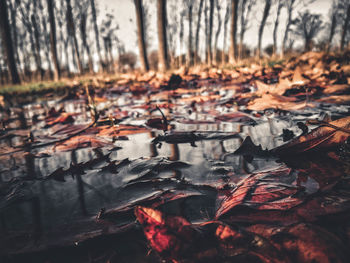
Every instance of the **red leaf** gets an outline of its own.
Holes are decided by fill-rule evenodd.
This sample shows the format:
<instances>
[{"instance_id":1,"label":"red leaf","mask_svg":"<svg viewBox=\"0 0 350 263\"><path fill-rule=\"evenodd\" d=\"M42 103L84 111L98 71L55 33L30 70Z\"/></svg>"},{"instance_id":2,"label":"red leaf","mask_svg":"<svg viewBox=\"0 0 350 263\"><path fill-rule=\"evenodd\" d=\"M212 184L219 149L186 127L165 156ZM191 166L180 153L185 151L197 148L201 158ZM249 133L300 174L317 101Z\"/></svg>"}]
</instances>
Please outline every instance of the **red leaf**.
<instances>
[{"instance_id":1,"label":"red leaf","mask_svg":"<svg viewBox=\"0 0 350 263\"><path fill-rule=\"evenodd\" d=\"M71 114L63 112L59 116L55 118L56 117L48 118L46 121L47 125L50 126L57 124L62 124L73 123L74 121L73 114Z\"/></svg>"},{"instance_id":2,"label":"red leaf","mask_svg":"<svg viewBox=\"0 0 350 263\"><path fill-rule=\"evenodd\" d=\"M238 206L245 206L261 210L287 210L302 203L302 199L292 197L301 190L301 188L283 183L279 182L279 177L284 174L290 174L291 169L285 167L281 167L278 169L251 175L243 181L223 199L216 213L216 219L231 211Z\"/></svg>"},{"instance_id":3,"label":"red leaf","mask_svg":"<svg viewBox=\"0 0 350 263\"><path fill-rule=\"evenodd\" d=\"M139 206L135 208L135 215L142 226L144 233L152 248L164 257L171 258L176 258L184 253L188 249L195 234L195 230L192 228L190 223L182 217L174 216L166 216L159 211L154 209Z\"/></svg>"}]
</instances>

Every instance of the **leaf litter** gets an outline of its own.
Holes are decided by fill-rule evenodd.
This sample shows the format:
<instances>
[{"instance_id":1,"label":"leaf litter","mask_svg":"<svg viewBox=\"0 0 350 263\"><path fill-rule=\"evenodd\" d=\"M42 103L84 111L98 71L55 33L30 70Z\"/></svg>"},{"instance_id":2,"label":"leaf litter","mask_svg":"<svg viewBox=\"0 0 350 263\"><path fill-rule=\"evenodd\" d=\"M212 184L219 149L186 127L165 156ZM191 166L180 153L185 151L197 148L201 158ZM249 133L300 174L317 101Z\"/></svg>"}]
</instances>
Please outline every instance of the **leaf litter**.
<instances>
[{"instance_id":1,"label":"leaf litter","mask_svg":"<svg viewBox=\"0 0 350 263\"><path fill-rule=\"evenodd\" d=\"M348 98L349 82L339 58L319 53L310 52L273 67L254 65L232 69L200 71L195 68L173 75L152 72L142 75L123 74L119 81L102 80L94 87L77 86L64 98L53 98L44 105L34 102L0 111L3 127L0 136L0 175L1 257L13 263L29 258L37 262L65 261L86 262L86 258L99 262L130 260L134 262L160 262L164 260L180 262L346 262L348 255L350 203L349 164L350 157L349 136L350 126Z\"/></svg>"}]
</instances>

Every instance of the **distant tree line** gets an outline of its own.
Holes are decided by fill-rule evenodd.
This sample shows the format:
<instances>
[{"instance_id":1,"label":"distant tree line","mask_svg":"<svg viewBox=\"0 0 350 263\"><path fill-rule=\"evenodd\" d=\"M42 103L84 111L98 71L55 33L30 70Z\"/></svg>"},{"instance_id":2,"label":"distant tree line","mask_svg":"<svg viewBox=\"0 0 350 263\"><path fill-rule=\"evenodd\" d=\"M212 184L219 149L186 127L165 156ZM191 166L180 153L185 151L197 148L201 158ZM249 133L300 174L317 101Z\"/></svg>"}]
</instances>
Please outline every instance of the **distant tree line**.
<instances>
[{"instance_id":1,"label":"distant tree line","mask_svg":"<svg viewBox=\"0 0 350 263\"><path fill-rule=\"evenodd\" d=\"M203 0L156 0L150 1L132 0L135 8L140 67L143 72L152 69L162 71L178 67L205 63L210 66L229 63L233 64L246 57L253 55L260 57L266 55L283 56L294 47L295 39L303 40L305 52L315 48L327 51L346 48L350 40L350 0L333 0L328 17L324 18L314 10L307 10L308 5L316 0ZM33 80L53 79L57 80L64 76L97 72L111 72L116 69L123 70L125 66L133 70L137 63L137 56L133 51L126 52L124 44L118 37L119 26L116 22L111 10L106 11L102 18L95 0L0 0L0 78L15 83ZM255 44L255 50L251 52L252 46L247 46L244 41L245 34L257 21L258 40ZM157 26L158 50L150 50L152 38L150 26L151 16L156 16ZM262 50L262 41L263 37L270 37L273 43ZM273 27L273 36L268 36L264 33L267 23ZM156 10L155 14L150 12L151 7ZM278 46L277 38L283 39ZM223 40L219 50L219 39ZM278 36L278 32L282 32L282 36ZM117 13L124 10L116 10Z\"/></svg>"}]
</instances>

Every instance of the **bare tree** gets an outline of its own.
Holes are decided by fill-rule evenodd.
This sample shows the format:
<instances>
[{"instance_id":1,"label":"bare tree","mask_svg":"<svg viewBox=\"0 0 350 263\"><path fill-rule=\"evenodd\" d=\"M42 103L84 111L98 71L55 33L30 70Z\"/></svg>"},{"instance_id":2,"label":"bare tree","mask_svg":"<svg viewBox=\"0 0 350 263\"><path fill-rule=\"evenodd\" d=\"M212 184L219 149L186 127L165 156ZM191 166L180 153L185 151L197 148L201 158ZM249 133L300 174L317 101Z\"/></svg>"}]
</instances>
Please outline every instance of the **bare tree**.
<instances>
[{"instance_id":1,"label":"bare tree","mask_svg":"<svg viewBox=\"0 0 350 263\"><path fill-rule=\"evenodd\" d=\"M226 8L224 20L224 36L222 40L222 48L221 59L221 63L224 64L227 62L226 59L226 51L227 33L227 26L228 22L230 19L230 0L227 0L226 4Z\"/></svg>"},{"instance_id":2,"label":"bare tree","mask_svg":"<svg viewBox=\"0 0 350 263\"><path fill-rule=\"evenodd\" d=\"M304 13L300 14L300 17L296 19L295 26L295 34L301 37L304 41L304 45L305 51L310 51L312 47L312 41L314 37L316 37L322 28L322 24L321 15L315 14L311 14L307 9Z\"/></svg>"},{"instance_id":3,"label":"bare tree","mask_svg":"<svg viewBox=\"0 0 350 263\"><path fill-rule=\"evenodd\" d=\"M180 22L179 39L179 43L180 41L179 48L180 52L179 65L182 66L184 64L185 60L184 56L182 55L183 53L184 35L184 21L186 13L185 6L183 6L183 10L180 13Z\"/></svg>"},{"instance_id":4,"label":"bare tree","mask_svg":"<svg viewBox=\"0 0 350 263\"><path fill-rule=\"evenodd\" d=\"M224 23L224 31L223 42L222 55L222 59L221 59L223 64L227 63L226 62L226 57L225 52L226 48L227 34L227 26L230 16L230 4L229 0L227 0L226 11L225 10Z\"/></svg>"},{"instance_id":5,"label":"bare tree","mask_svg":"<svg viewBox=\"0 0 350 263\"><path fill-rule=\"evenodd\" d=\"M118 56L121 56L125 51L124 45L122 43L118 38L116 35L116 31L120 29L119 28L118 23L115 27L113 24L114 16L112 13L107 13L100 26L100 31L102 36L104 47L105 59L103 65L104 69L105 69L109 72L113 72L114 70L114 58L112 53L113 47L113 42L115 42L117 48L116 48L118 52Z\"/></svg>"},{"instance_id":6,"label":"bare tree","mask_svg":"<svg viewBox=\"0 0 350 263\"><path fill-rule=\"evenodd\" d=\"M209 34L208 17L208 13L209 9L207 5L207 1L205 1L204 14L204 22L205 30L204 28L205 34L205 45L206 43L205 50L205 61L208 62L208 50Z\"/></svg>"},{"instance_id":7,"label":"bare tree","mask_svg":"<svg viewBox=\"0 0 350 263\"><path fill-rule=\"evenodd\" d=\"M346 9L347 10L346 13L345 20L343 26L341 38L340 47L341 50L344 50L345 39L348 29L349 22L350 18L350 4L348 1ZM345 2L346 4L346 1Z\"/></svg>"},{"instance_id":8,"label":"bare tree","mask_svg":"<svg viewBox=\"0 0 350 263\"><path fill-rule=\"evenodd\" d=\"M217 28L214 41L214 60L217 64L218 60L218 50L217 46L218 44L218 40L220 33L222 25L222 21L220 12L221 10L221 8L218 0L216 2L216 8L217 12L216 18L217 16Z\"/></svg>"},{"instance_id":9,"label":"bare tree","mask_svg":"<svg viewBox=\"0 0 350 263\"><path fill-rule=\"evenodd\" d=\"M260 24L258 36L258 40L257 55L259 57L261 57L261 47L262 37L263 33L267 18L269 14L269 12L271 5L271 0L265 0L265 5L262 20Z\"/></svg>"},{"instance_id":10,"label":"bare tree","mask_svg":"<svg viewBox=\"0 0 350 263\"><path fill-rule=\"evenodd\" d=\"M337 0L333 0L332 5L330 12L331 22L330 20L329 31L329 37L328 39L326 48L327 52L329 52L331 45L335 32L335 31L337 24L338 9L338 5Z\"/></svg>"},{"instance_id":11,"label":"bare tree","mask_svg":"<svg viewBox=\"0 0 350 263\"><path fill-rule=\"evenodd\" d=\"M179 12L170 12L168 15L168 19L169 23L167 25L167 36L169 52L169 57L171 66L177 67L179 65L176 65L176 64L178 60L175 60L175 56L176 50L178 46L178 36L177 34L179 30L178 24L179 26ZM168 2L168 5L170 2L170 9L175 11L177 7L178 9L178 2L173 0ZM150 67L153 68L155 67Z\"/></svg>"},{"instance_id":12,"label":"bare tree","mask_svg":"<svg viewBox=\"0 0 350 263\"><path fill-rule=\"evenodd\" d=\"M99 32L97 24L97 21L96 8L94 0L90 0L91 10L93 23L94 25L95 38L96 46L96 51L98 55L99 58L100 70L102 70L102 64L101 47L99 37Z\"/></svg>"},{"instance_id":13,"label":"bare tree","mask_svg":"<svg viewBox=\"0 0 350 263\"><path fill-rule=\"evenodd\" d=\"M37 22L33 19L33 11L37 11L33 7L36 2L37 1L26 1L28 2L16 0L16 4L19 8L20 14L20 19L23 25L26 29L26 30L25 34L28 35L30 46L30 54L32 54L33 55L37 72L40 72L40 76L42 77L42 69L40 52L38 52L38 50L40 51L40 44L36 42L40 41L39 40L39 31L36 24L32 24L33 22ZM29 54L27 60L28 65L27 69L29 70L30 64L31 64L29 60ZM35 33L36 30L36 35Z\"/></svg>"},{"instance_id":14,"label":"bare tree","mask_svg":"<svg viewBox=\"0 0 350 263\"><path fill-rule=\"evenodd\" d=\"M17 84L20 83L20 79L17 70L14 53L12 40L10 27L8 17L8 9L6 1L1 0L0 3L0 27L2 43L6 60L8 68L10 72L11 76L11 80L13 84Z\"/></svg>"},{"instance_id":15,"label":"bare tree","mask_svg":"<svg viewBox=\"0 0 350 263\"><path fill-rule=\"evenodd\" d=\"M76 34L75 28L75 24L73 19L72 8L70 0L66 0L67 10L67 28L69 36L72 38L73 42L75 58L75 62L77 65L78 71L80 74L83 73L83 69L80 56Z\"/></svg>"},{"instance_id":16,"label":"bare tree","mask_svg":"<svg viewBox=\"0 0 350 263\"><path fill-rule=\"evenodd\" d=\"M214 0L209 0L210 5L209 6L209 20L208 37L207 47L208 61L208 65L212 65L212 40L213 22L214 4Z\"/></svg>"},{"instance_id":17,"label":"bare tree","mask_svg":"<svg viewBox=\"0 0 350 263\"><path fill-rule=\"evenodd\" d=\"M143 15L144 15L143 9L142 0L134 0L136 12L137 24L138 45L139 49L141 66L142 71L148 71L149 69L149 65L147 55L144 27L144 19Z\"/></svg>"},{"instance_id":18,"label":"bare tree","mask_svg":"<svg viewBox=\"0 0 350 263\"><path fill-rule=\"evenodd\" d=\"M235 63L237 55L237 41L236 37L237 25L237 15L239 0L231 0L231 36L229 57L229 61L231 64Z\"/></svg>"},{"instance_id":19,"label":"bare tree","mask_svg":"<svg viewBox=\"0 0 350 263\"><path fill-rule=\"evenodd\" d=\"M193 65L193 55L192 38L192 18L193 6L193 2L194 1L190 0L186 2L188 10L188 42L187 59L187 65L189 66Z\"/></svg>"},{"instance_id":20,"label":"bare tree","mask_svg":"<svg viewBox=\"0 0 350 263\"><path fill-rule=\"evenodd\" d=\"M201 21L201 17L202 11L204 0L200 0L198 11L196 32L195 41L195 62L198 63L199 43L199 36Z\"/></svg>"},{"instance_id":21,"label":"bare tree","mask_svg":"<svg viewBox=\"0 0 350 263\"><path fill-rule=\"evenodd\" d=\"M282 46L281 55L284 56L286 49L286 47L288 36L290 29L291 26L293 22L292 17L295 5L296 0L286 0L285 5L285 6L287 9L287 20L286 27L284 33L283 41L282 42Z\"/></svg>"},{"instance_id":22,"label":"bare tree","mask_svg":"<svg viewBox=\"0 0 350 263\"><path fill-rule=\"evenodd\" d=\"M277 7L277 11L276 18L274 23L273 36L273 55L277 54L276 53L277 47L277 29L278 29L280 13L283 6L283 2L282 0L278 0Z\"/></svg>"},{"instance_id":23,"label":"bare tree","mask_svg":"<svg viewBox=\"0 0 350 263\"><path fill-rule=\"evenodd\" d=\"M159 56L158 54L159 60L159 67L158 67L160 71L165 71L169 68L168 59L167 42L166 25L166 21L167 17L166 12L166 0L157 0L157 19L158 37L159 49L158 47Z\"/></svg>"},{"instance_id":24,"label":"bare tree","mask_svg":"<svg viewBox=\"0 0 350 263\"><path fill-rule=\"evenodd\" d=\"M244 37L245 33L248 28L249 17L253 6L256 4L256 0L248 0L244 1L241 1L241 5L240 20L240 37L239 52L239 56L241 60L243 57L243 47Z\"/></svg>"},{"instance_id":25,"label":"bare tree","mask_svg":"<svg viewBox=\"0 0 350 263\"><path fill-rule=\"evenodd\" d=\"M57 46L56 35L56 26L55 22L54 9L52 0L47 0L48 11L49 15L50 29L50 38L51 54L54 65L54 79L57 80L60 78L60 71L57 53L57 49L56 44Z\"/></svg>"},{"instance_id":26,"label":"bare tree","mask_svg":"<svg viewBox=\"0 0 350 263\"><path fill-rule=\"evenodd\" d=\"M10 28L12 31L12 37L13 41L15 58L17 66L18 67L21 65L19 53L18 46L19 46L18 41L18 37L19 33L17 31L17 7L16 2L14 3L11 2L13 1L8 1L8 7L10 12L9 12L11 19L9 19L10 23ZM20 72L20 68L17 69L19 69Z\"/></svg>"},{"instance_id":27,"label":"bare tree","mask_svg":"<svg viewBox=\"0 0 350 263\"><path fill-rule=\"evenodd\" d=\"M83 46L82 50L86 49L84 50L86 51L88 58L88 64L89 72L92 73L93 73L93 63L89 45L87 41L87 32L86 34L87 28L86 30L87 24L87 15L86 8L84 11L83 7L82 7L80 15L80 22L79 26L80 28L81 38ZM83 56L83 50L82 52L82 58Z\"/></svg>"}]
</instances>

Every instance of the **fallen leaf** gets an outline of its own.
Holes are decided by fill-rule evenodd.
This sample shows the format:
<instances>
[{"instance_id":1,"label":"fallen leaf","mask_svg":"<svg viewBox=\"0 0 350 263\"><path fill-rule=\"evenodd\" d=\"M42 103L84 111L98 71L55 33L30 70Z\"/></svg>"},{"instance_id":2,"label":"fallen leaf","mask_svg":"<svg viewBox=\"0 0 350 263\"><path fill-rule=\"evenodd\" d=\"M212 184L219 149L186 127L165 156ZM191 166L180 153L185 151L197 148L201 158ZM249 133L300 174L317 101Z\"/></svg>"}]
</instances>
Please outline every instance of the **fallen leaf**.
<instances>
[{"instance_id":1,"label":"fallen leaf","mask_svg":"<svg viewBox=\"0 0 350 263\"><path fill-rule=\"evenodd\" d=\"M259 210L288 210L302 203L302 199L296 197L298 193L302 192L302 188L296 186L291 184L287 184L279 181L280 175L287 175L291 172L291 168L281 167L270 171L253 174L243 180L231 191L224 196L216 212L216 218L219 218L228 213L232 214L237 206L244 206Z\"/></svg>"},{"instance_id":2,"label":"fallen leaf","mask_svg":"<svg viewBox=\"0 0 350 263\"><path fill-rule=\"evenodd\" d=\"M176 259L185 254L191 246L196 234L195 230L187 220L181 217L175 216L167 216L155 209L138 206L135 209L135 216L142 226L144 233L152 248L156 251L163 257L172 259Z\"/></svg>"},{"instance_id":3,"label":"fallen leaf","mask_svg":"<svg viewBox=\"0 0 350 263\"><path fill-rule=\"evenodd\" d=\"M57 151L69 151L82 148L86 148L90 147L94 148L98 148L112 145L112 143L101 138L95 137L97 136L85 135L79 135L81 136L77 136L70 138L70 139L56 145L54 148Z\"/></svg>"},{"instance_id":4,"label":"fallen leaf","mask_svg":"<svg viewBox=\"0 0 350 263\"><path fill-rule=\"evenodd\" d=\"M279 156L290 156L311 151L325 150L329 150L339 145L344 142L349 138L350 134L350 117L346 117L344 118L329 122L328 124L333 127L326 126L327 123L324 124L314 129L310 132L304 135L301 135L292 140L288 143L276 148L272 149L271 152Z\"/></svg>"}]
</instances>

